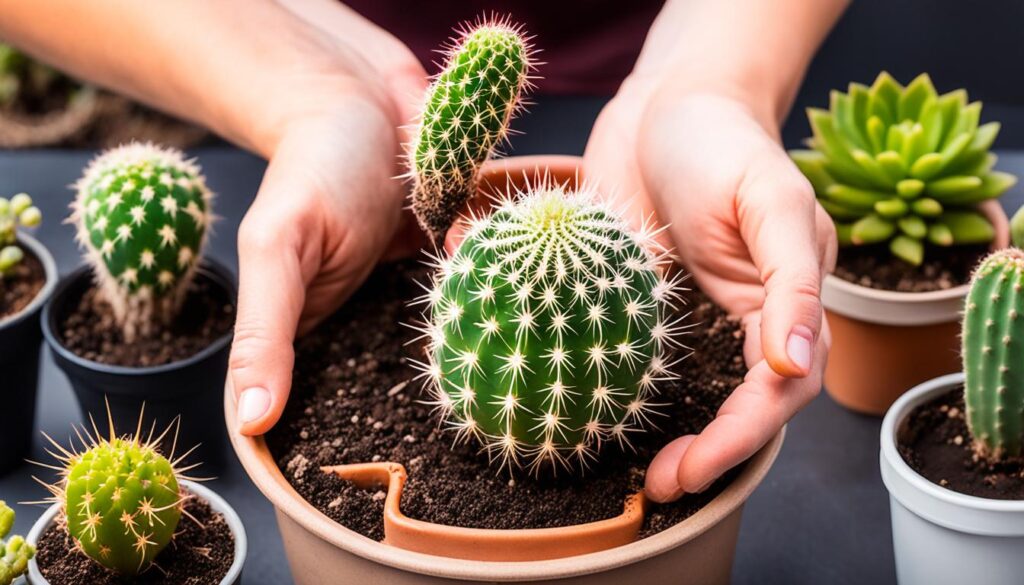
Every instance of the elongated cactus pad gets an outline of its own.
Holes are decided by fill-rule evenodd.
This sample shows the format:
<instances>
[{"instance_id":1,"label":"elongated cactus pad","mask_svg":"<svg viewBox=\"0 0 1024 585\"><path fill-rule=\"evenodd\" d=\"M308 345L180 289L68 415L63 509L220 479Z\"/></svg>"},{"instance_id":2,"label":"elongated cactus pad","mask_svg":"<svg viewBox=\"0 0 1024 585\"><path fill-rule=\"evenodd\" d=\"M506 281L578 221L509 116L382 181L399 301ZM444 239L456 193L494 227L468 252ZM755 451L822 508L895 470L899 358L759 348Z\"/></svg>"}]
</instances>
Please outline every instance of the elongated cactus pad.
<instances>
[{"instance_id":1,"label":"elongated cactus pad","mask_svg":"<svg viewBox=\"0 0 1024 585\"><path fill-rule=\"evenodd\" d=\"M31 197L23 192L14 196L9 200L0 196L0 281L6 275L10 274L23 258L23 251L15 245L17 238L17 228L22 227L36 227L41 221L42 217L39 209L33 206Z\"/></svg>"},{"instance_id":2,"label":"elongated cactus pad","mask_svg":"<svg viewBox=\"0 0 1024 585\"><path fill-rule=\"evenodd\" d=\"M807 110L814 137L808 140L811 150L791 151L793 160L813 185L819 201L835 222L841 245L855 246L887 243L893 254L911 264L922 264L927 246L945 246L989 243L994 237L994 228L976 208L979 202L999 197L1017 181L1013 175L992 170L997 158L989 150L1001 128L997 121L979 125L981 103L968 103L964 89L938 95L928 75L922 74L904 88L884 71L870 87L850 83L849 93L832 92L830 110Z\"/></svg>"},{"instance_id":3,"label":"elongated cactus pad","mask_svg":"<svg viewBox=\"0 0 1024 585\"><path fill-rule=\"evenodd\" d=\"M112 306L129 339L137 332L146 333L155 319L169 320L174 317L187 291L202 253L207 230L212 220L211 207L212 195L198 166L176 150L136 143L108 151L91 163L78 183L73 215L79 242L87 251L86 258L92 265L104 299Z\"/></svg>"},{"instance_id":4,"label":"elongated cactus pad","mask_svg":"<svg viewBox=\"0 0 1024 585\"><path fill-rule=\"evenodd\" d=\"M61 504L64 524L68 533L82 551L97 563L127 577L134 576L148 569L156 557L172 540L181 517L184 498L180 490L179 480L185 478L183 473L194 466L179 468L179 463L188 453L175 460L173 452L168 459L159 453L156 447L165 436L142 438L143 418L141 413L138 428L133 436L117 436L111 419L109 423L109 437L100 437L98 429L76 429L76 434L87 448L82 452L74 452L58 444L47 436L60 462L60 479L56 484L47 486L52 496L51 501ZM165 434L177 427L169 427Z\"/></svg>"},{"instance_id":5,"label":"elongated cactus pad","mask_svg":"<svg viewBox=\"0 0 1024 585\"><path fill-rule=\"evenodd\" d=\"M491 216L471 220L472 228L454 255L442 261L430 294L428 365L424 367L433 385L434 402L459 439L471 438L481 442L502 466L527 466L536 471L547 463L586 465L609 440L628 446L630 434L642 431L651 418L656 381L672 378L666 359L685 327L672 319L671 304L676 297L675 283L662 277L659 265L666 257L654 254L650 238L633 233L614 212L598 202L590 191L565 192L561 187L548 185L501 201Z\"/></svg>"},{"instance_id":6,"label":"elongated cactus pad","mask_svg":"<svg viewBox=\"0 0 1024 585\"><path fill-rule=\"evenodd\" d=\"M530 47L521 30L506 21L485 22L464 32L449 51L445 67L428 89L425 106L410 151L411 174L414 180L412 199L414 211L423 229L437 242L442 240L446 231L476 190L479 167L507 136L511 119L519 107L521 96L529 85L528 75L532 67Z\"/></svg>"},{"instance_id":7,"label":"elongated cactus pad","mask_svg":"<svg viewBox=\"0 0 1024 585\"><path fill-rule=\"evenodd\" d=\"M25 542L24 538L20 536L7 537L14 525L15 513L4 501L0 500L0 585L10 585L16 579L27 572L28 563L34 555L34 548Z\"/></svg>"},{"instance_id":8,"label":"elongated cactus pad","mask_svg":"<svg viewBox=\"0 0 1024 585\"><path fill-rule=\"evenodd\" d=\"M992 460L1021 457L1024 440L1024 253L1019 249L1011 248L995 252L983 261L973 276L970 292L967 298L963 328L963 358L965 377L965 397L967 419L976 450L983 456Z\"/></svg>"}]
</instances>

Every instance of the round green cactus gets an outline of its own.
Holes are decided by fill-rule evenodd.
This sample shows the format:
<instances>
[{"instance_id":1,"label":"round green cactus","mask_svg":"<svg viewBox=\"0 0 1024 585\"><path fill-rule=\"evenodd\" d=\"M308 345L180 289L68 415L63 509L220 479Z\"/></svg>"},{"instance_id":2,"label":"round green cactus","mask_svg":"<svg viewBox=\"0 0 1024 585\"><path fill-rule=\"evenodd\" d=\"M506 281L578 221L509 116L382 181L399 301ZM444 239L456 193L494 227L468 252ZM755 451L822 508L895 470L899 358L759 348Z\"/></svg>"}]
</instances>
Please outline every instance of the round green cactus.
<instances>
[{"instance_id":1,"label":"round green cactus","mask_svg":"<svg viewBox=\"0 0 1024 585\"><path fill-rule=\"evenodd\" d=\"M962 352L965 377L965 399L967 420L977 452L984 457L994 460L1021 457L1024 450L1024 252L1015 247L993 253L984 260L974 274L967 299L963 325Z\"/></svg>"},{"instance_id":2,"label":"round green cactus","mask_svg":"<svg viewBox=\"0 0 1024 585\"><path fill-rule=\"evenodd\" d=\"M922 264L927 244L941 246L990 243L994 236L994 228L976 208L979 202L998 197L1017 182L1013 175L992 170L997 158L989 150L1001 126L996 122L979 125L981 103L968 103L964 89L938 95L929 77L923 73L904 88L884 71L870 88L856 83L849 85L849 93L832 92L830 110L808 109L808 115L814 136L809 141L812 150L791 151L793 160L813 185L819 201L835 221L840 244L853 246L888 243L891 253L911 264Z\"/></svg>"},{"instance_id":3,"label":"round green cactus","mask_svg":"<svg viewBox=\"0 0 1024 585\"><path fill-rule=\"evenodd\" d=\"M17 228L22 227L36 227L41 221L42 217L39 209L33 206L31 197L24 193L13 196L10 200L0 197L0 281L5 275L9 275L24 257L22 250L15 245L17 238Z\"/></svg>"},{"instance_id":4,"label":"round green cactus","mask_svg":"<svg viewBox=\"0 0 1024 585\"><path fill-rule=\"evenodd\" d=\"M93 266L103 297L113 308L129 339L139 330L145 335L154 319L170 320L175 314L187 291L202 253L208 227L212 221L211 206L212 195L198 166L192 161L187 161L180 151L135 143L105 152L91 163L78 183L73 216L80 244L87 249L86 258Z\"/></svg>"},{"instance_id":5,"label":"round green cactus","mask_svg":"<svg viewBox=\"0 0 1024 585\"><path fill-rule=\"evenodd\" d=\"M532 68L531 49L520 28L513 26L506 20L484 23L465 31L449 52L445 67L428 89L423 112L410 151L411 175L414 180L412 199L414 211L423 229L437 241L441 239L468 199L475 193L479 167L508 135L510 121L518 108L522 94L529 87L528 75Z\"/></svg>"},{"instance_id":6,"label":"round green cactus","mask_svg":"<svg viewBox=\"0 0 1024 585\"><path fill-rule=\"evenodd\" d=\"M672 377L665 357L684 327L671 319L670 305L677 297L674 281L663 279L659 265L665 256L654 254L650 237L633 233L615 213L597 202L590 191L564 192L561 187L548 186L504 200L490 216L472 220L471 229L455 253L441 263L430 295L428 363L424 367L433 387L434 403L460 439L471 437L481 442L504 467L528 464L534 471L546 463L564 464L573 458L583 467L609 439L623 445L649 422L656 382Z\"/></svg>"},{"instance_id":7,"label":"round green cactus","mask_svg":"<svg viewBox=\"0 0 1024 585\"><path fill-rule=\"evenodd\" d=\"M35 551L33 547L25 542L24 538L20 536L13 536L5 541L14 524L15 512L0 499L0 585L11 585L14 581L27 572L28 563L34 555Z\"/></svg>"}]
</instances>

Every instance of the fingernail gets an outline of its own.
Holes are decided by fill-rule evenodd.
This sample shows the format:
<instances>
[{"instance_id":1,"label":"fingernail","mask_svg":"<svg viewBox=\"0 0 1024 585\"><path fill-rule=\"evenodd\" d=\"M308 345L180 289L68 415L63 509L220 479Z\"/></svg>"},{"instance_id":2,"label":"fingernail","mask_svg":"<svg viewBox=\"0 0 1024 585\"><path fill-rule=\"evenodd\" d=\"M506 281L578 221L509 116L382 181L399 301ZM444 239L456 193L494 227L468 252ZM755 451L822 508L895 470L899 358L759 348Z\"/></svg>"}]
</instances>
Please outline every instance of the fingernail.
<instances>
[{"instance_id":1,"label":"fingernail","mask_svg":"<svg viewBox=\"0 0 1024 585\"><path fill-rule=\"evenodd\" d=\"M244 423L248 423L257 420L263 416L269 408L271 401L270 392L264 388L258 387L249 388L242 392L239 400L238 411L240 420Z\"/></svg>"},{"instance_id":2,"label":"fingernail","mask_svg":"<svg viewBox=\"0 0 1024 585\"><path fill-rule=\"evenodd\" d=\"M699 494L704 492L711 487L711 485L717 480L713 479L695 489L693 493Z\"/></svg>"},{"instance_id":3,"label":"fingernail","mask_svg":"<svg viewBox=\"0 0 1024 585\"><path fill-rule=\"evenodd\" d=\"M812 356L812 336L810 330L803 326L797 326L792 331L787 339L786 350L789 357L797 366L804 370L809 370L811 366Z\"/></svg>"}]
</instances>

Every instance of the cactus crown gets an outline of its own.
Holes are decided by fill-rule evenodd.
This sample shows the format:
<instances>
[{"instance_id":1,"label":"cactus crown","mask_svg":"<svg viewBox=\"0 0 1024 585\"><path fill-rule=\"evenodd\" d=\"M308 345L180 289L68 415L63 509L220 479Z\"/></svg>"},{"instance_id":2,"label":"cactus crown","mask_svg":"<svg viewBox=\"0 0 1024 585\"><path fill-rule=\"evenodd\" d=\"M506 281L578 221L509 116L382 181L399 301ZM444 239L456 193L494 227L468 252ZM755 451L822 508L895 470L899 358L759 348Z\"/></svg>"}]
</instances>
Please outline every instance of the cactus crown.
<instances>
[{"instance_id":1,"label":"cactus crown","mask_svg":"<svg viewBox=\"0 0 1024 585\"><path fill-rule=\"evenodd\" d=\"M212 195L198 166L179 151L150 144L134 143L105 152L90 164L77 184L72 220L76 224L78 241L86 250L86 258L94 268L101 295L110 303L129 340L139 331L146 335L154 319L170 320L176 313L187 292L202 253L208 229L212 221L211 205Z\"/></svg>"},{"instance_id":2,"label":"cactus crown","mask_svg":"<svg viewBox=\"0 0 1024 585\"><path fill-rule=\"evenodd\" d=\"M191 450L176 458L173 452L168 458L160 454L156 447L172 429L177 432L176 425L171 425L156 439L152 428L143 439L143 416L141 412L138 426L133 436L118 436L108 413L109 433L104 439L93 422L92 431L84 427L74 430L85 451L77 452L65 448L44 434L56 451L50 453L59 460L61 466L51 466L61 474L57 484L46 486L52 495L49 501L61 504L63 524L78 548L97 563L122 575L134 576L149 568L155 557L172 541L181 516L185 498L180 491L179 480L189 478L183 474L199 465L180 466Z\"/></svg>"},{"instance_id":3,"label":"cactus crown","mask_svg":"<svg viewBox=\"0 0 1024 585\"><path fill-rule=\"evenodd\" d=\"M0 283L4 276L10 274L23 258L23 251L15 245L17 238L17 228L22 227L36 227L41 221L42 217L39 209L33 206L31 197L24 193L13 196L10 200L0 197Z\"/></svg>"},{"instance_id":4,"label":"cactus crown","mask_svg":"<svg viewBox=\"0 0 1024 585\"><path fill-rule=\"evenodd\" d=\"M1015 247L995 252L983 261L975 272L966 302L962 338L962 352L965 377L965 398L967 421L978 453L991 460L1019 458L1024 454L1024 252Z\"/></svg>"},{"instance_id":5,"label":"cactus crown","mask_svg":"<svg viewBox=\"0 0 1024 585\"><path fill-rule=\"evenodd\" d=\"M412 198L414 211L423 229L436 241L440 241L463 206L476 191L477 174L480 166L507 136L510 121L520 106L521 96L530 85L529 74L533 67L531 48L520 27L514 26L507 19L483 22L465 30L449 49L445 67L428 88L424 108L410 148L410 174L414 181Z\"/></svg>"},{"instance_id":6,"label":"cactus crown","mask_svg":"<svg viewBox=\"0 0 1024 585\"><path fill-rule=\"evenodd\" d=\"M812 184L822 206L834 218L841 245L867 245L888 242L892 254L916 266L923 261L926 244L941 246L989 243L994 236L994 228L975 208L979 202L1000 196L1017 181L1013 175L991 170L997 159L989 150L999 131L999 122L979 124L981 103L968 103L964 89L938 95L929 77L924 73L904 87L883 71L870 88L853 82L846 94L833 90L830 110L808 109L808 116L814 135L808 142L813 150L791 151L792 158Z\"/></svg>"},{"instance_id":7,"label":"cactus crown","mask_svg":"<svg viewBox=\"0 0 1024 585\"><path fill-rule=\"evenodd\" d=\"M9 540L5 540L13 527L15 519L15 512L0 499L0 585L10 585L16 579L27 572L28 563L34 555L35 551L33 547L25 542L24 538L20 536L12 536Z\"/></svg>"},{"instance_id":8,"label":"cactus crown","mask_svg":"<svg viewBox=\"0 0 1024 585\"><path fill-rule=\"evenodd\" d=\"M628 447L630 434L644 430L653 413L656 382L673 378L667 361L670 348L680 347L678 337L685 329L680 320L671 321L671 305L679 299L676 280L663 277L661 264L669 261L663 250L659 254L648 231L634 233L587 188L571 191L550 182L503 198L490 216L469 219L471 227L455 254L441 260L427 302L428 363L421 365L432 386L433 403L459 439L476 439L502 467L526 467L535 472L550 462L553 469L573 462L584 468L608 440Z\"/></svg>"}]
</instances>

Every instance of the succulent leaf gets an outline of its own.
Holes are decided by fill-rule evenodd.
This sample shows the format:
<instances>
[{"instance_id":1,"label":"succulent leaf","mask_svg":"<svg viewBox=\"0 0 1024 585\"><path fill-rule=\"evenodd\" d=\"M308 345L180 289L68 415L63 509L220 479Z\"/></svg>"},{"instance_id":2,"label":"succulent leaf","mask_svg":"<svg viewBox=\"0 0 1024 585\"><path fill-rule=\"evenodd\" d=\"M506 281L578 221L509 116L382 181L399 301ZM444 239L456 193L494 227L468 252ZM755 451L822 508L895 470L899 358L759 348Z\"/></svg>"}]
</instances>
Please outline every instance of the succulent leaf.
<instances>
[{"instance_id":1,"label":"succulent leaf","mask_svg":"<svg viewBox=\"0 0 1024 585\"><path fill-rule=\"evenodd\" d=\"M964 89L939 96L926 73L917 77L904 87L883 71L869 88L851 83L848 94L833 90L830 95L830 110L808 109L808 118L814 136L807 142L813 150L791 151L792 158L814 188L820 202L847 237L840 237L840 245L849 246L889 243L891 252L911 264L922 263L929 245L943 246L990 242L995 233L984 217L973 211L980 202L999 197L1017 182L1016 176L991 170L996 158L989 151L1001 127L996 121L980 125L981 103L969 103ZM890 229L897 221L899 229Z\"/></svg>"},{"instance_id":2,"label":"succulent leaf","mask_svg":"<svg viewBox=\"0 0 1024 585\"><path fill-rule=\"evenodd\" d=\"M550 184L505 198L491 215L477 219L456 252L442 262L430 294L429 339L427 373L433 383L434 402L460 439L478 439L504 467L528 466L532 470L575 462L584 467L609 440L627 446L630 434L643 430L652 415L655 383L672 377L666 359L686 326L671 319L670 305L676 297L674 282L660 275L664 256L654 255L650 237L634 233L587 189L569 192Z\"/></svg>"},{"instance_id":3,"label":"succulent leaf","mask_svg":"<svg viewBox=\"0 0 1024 585\"><path fill-rule=\"evenodd\" d=\"M42 219L39 209L34 206L31 197L24 193L20 193L9 199L0 197L0 282L5 275L9 275L24 257L23 251L15 245L17 238L17 231L19 227L29 228L38 226Z\"/></svg>"},{"instance_id":4,"label":"succulent leaf","mask_svg":"<svg viewBox=\"0 0 1024 585\"><path fill-rule=\"evenodd\" d=\"M0 585L11 585L14 581L27 572L28 563L34 555L35 551L33 547L25 542L24 538L20 536L7 537L13 527L16 513L0 499Z\"/></svg>"},{"instance_id":5,"label":"succulent leaf","mask_svg":"<svg viewBox=\"0 0 1024 585\"><path fill-rule=\"evenodd\" d=\"M135 143L107 151L91 163L78 183L72 218L77 227L79 244L86 249L86 258L93 267L103 299L110 303L129 340L139 331L146 335L154 319L170 320L175 314L186 293L202 254L208 228L212 221L212 195L198 166L174 149Z\"/></svg>"}]
</instances>

